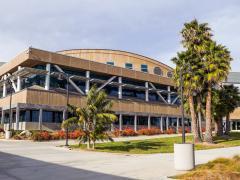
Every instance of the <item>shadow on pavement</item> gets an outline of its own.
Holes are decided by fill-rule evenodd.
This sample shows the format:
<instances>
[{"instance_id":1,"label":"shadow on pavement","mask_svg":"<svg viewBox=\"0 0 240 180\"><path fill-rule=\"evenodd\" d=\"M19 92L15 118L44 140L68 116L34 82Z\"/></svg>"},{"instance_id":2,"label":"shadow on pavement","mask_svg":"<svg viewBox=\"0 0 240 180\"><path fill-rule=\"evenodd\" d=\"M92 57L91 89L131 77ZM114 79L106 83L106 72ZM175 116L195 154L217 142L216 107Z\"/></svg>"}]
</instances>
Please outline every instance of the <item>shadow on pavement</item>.
<instances>
[{"instance_id":1,"label":"shadow on pavement","mask_svg":"<svg viewBox=\"0 0 240 180\"><path fill-rule=\"evenodd\" d=\"M125 179L130 179L128 178L112 175L91 171L75 168L67 166L50 163L42 161L24 157L10 154L6 153L0 152L0 180L83 180L87 179L108 180L112 179L116 180Z\"/></svg>"}]
</instances>

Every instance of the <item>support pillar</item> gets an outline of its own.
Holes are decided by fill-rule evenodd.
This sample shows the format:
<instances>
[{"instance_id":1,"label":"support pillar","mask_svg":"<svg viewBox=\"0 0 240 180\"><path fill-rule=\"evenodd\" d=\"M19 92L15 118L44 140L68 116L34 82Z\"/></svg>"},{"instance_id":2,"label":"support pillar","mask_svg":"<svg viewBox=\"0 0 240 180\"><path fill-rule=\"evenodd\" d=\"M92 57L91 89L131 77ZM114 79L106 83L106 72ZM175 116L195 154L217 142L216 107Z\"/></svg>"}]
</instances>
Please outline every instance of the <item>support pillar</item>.
<instances>
[{"instance_id":1,"label":"support pillar","mask_svg":"<svg viewBox=\"0 0 240 180\"><path fill-rule=\"evenodd\" d=\"M118 77L118 81L119 85L118 90L118 99L122 99L122 77Z\"/></svg>"},{"instance_id":2,"label":"support pillar","mask_svg":"<svg viewBox=\"0 0 240 180\"><path fill-rule=\"evenodd\" d=\"M151 117L152 116L148 115L148 129L152 128L151 127Z\"/></svg>"},{"instance_id":3,"label":"support pillar","mask_svg":"<svg viewBox=\"0 0 240 180\"><path fill-rule=\"evenodd\" d=\"M19 131L19 123L20 113L20 109L18 105L17 104L16 111L16 127L15 125L17 131L18 129Z\"/></svg>"},{"instance_id":4,"label":"support pillar","mask_svg":"<svg viewBox=\"0 0 240 180\"><path fill-rule=\"evenodd\" d=\"M40 109L39 112L39 130L42 130L42 119L43 109Z\"/></svg>"},{"instance_id":5,"label":"support pillar","mask_svg":"<svg viewBox=\"0 0 240 180\"><path fill-rule=\"evenodd\" d=\"M50 88L50 75L51 71L50 73L51 69L51 65L50 64L46 64L46 71L48 71L46 75L45 82L45 90L49 90Z\"/></svg>"},{"instance_id":6,"label":"support pillar","mask_svg":"<svg viewBox=\"0 0 240 180\"><path fill-rule=\"evenodd\" d=\"M168 131L169 127L169 117L167 115L166 120L166 128Z\"/></svg>"},{"instance_id":7,"label":"support pillar","mask_svg":"<svg viewBox=\"0 0 240 180\"><path fill-rule=\"evenodd\" d=\"M168 93L168 99L167 101L170 105L171 103L171 87L169 86L167 87Z\"/></svg>"},{"instance_id":8,"label":"support pillar","mask_svg":"<svg viewBox=\"0 0 240 180\"><path fill-rule=\"evenodd\" d=\"M1 124L4 124L5 112L2 108L2 115L1 120Z\"/></svg>"},{"instance_id":9,"label":"support pillar","mask_svg":"<svg viewBox=\"0 0 240 180\"><path fill-rule=\"evenodd\" d=\"M3 89L3 93L2 97L6 97L7 92L7 88L6 81L7 75L4 75Z\"/></svg>"},{"instance_id":10,"label":"support pillar","mask_svg":"<svg viewBox=\"0 0 240 180\"><path fill-rule=\"evenodd\" d=\"M21 90L21 77L19 76L17 76L17 91L16 89L17 92ZM21 68L21 66L18 66L18 70L22 69Z\"/></svg>"},{"instance_id":11,"label":"support pillar","mask_svg":"<svg viewBox=\"0 0 240 180\"><path fill-rule=\"evenodd\" d=\"M87 79L85 83L85 93L88 94L90 87L90 71L86 71L86 77Z\"/></svg>"},{"instance_id":12,"label":"support pillar","mask_svg":"<svg viewBox=\"0 0 240 180\"><path fill-rule=\"evenodd\" d=\"M137 132L137 115L135 113L134 118L134 131Z\"/></svg>"},{"instance_id":13,"label":"support pillar","mask_svg":"<svg viewBox=\"0 0 240 180\"><path fill-rule=\"evenodd\" d=\"M160 121L160 130L163 131L163 116L161 116Z\"/></svg>"},{"instance_id":14,"label":"support pillar","mask_svg":"<svg viewBox=\"0 0 240 180\"><path fill-rule=\"evenodd\" d=\"M122 131L122 114L119 114L119 131Z\"/></svg>"},{"instance_id":15,"label":"support pillar","mask_svg":"<svg viewBox=\"0 0 240 180\"><path fill-rule=\"evenodd\" d=\"M177 128L176 126L176 131L178 134L179 126L179 122L180 118L178 116L177 119L177 126L176 124Z\"/></svg>"},{"instance_id":16,"label":"support pillar","mask_svg":"<svg viewBox=\"0 0 240 180\"><path fill-rule=\"evenodd\" d=\"M63 112L63 122L66 118L66 109L64 109Z\"/></svg>"},{"instance_id":17,"label":"support pillar","mask_svg":"<svg viewBox=\"0 0 240 180\"><path fill-rule=\"evenodd\" d=\"M147 101L148 103L149 99L149 87L148 82L145 82L145 89L146 87L145 94L145 101Z\"/></svg>"}]
</instances>

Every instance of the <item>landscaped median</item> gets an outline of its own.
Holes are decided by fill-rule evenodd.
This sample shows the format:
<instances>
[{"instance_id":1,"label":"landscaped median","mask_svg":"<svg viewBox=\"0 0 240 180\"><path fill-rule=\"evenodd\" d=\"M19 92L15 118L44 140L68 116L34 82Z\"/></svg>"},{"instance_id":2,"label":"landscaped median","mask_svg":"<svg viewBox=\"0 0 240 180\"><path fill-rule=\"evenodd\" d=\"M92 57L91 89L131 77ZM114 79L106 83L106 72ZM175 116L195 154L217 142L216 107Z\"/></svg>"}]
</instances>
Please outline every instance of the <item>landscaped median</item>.
<instances>
[{"instance_id":1,"label":"landscaped median","mask_svg":"<svg viewBox=\"0 0 240 180\"><path fill-rule=\"evenodd\" d=\"M235 156L232 158L218 158L205 164L200 165L198 166L193 170L185 174L179 175L170 178L177 179L213 179L215 180L220 179L218 180L227 179L231 180L229 179L235 180L240 179L240 156Z\"/></svg>"},{"instance_id":2,"label":"landscaped median","mask_svg":"<svg viewBox=\"0 0 240 180\"><path fill-rule=\"evenodd\" d=\"M116 153L139 154L165 153L173 153L174 142L175 143L181 143L181 136L177 136L175 137L169 137L159 138L140 140L125 141L119 142L111 142L97 143L95 149L95 151L107 152ZM240 133L231 133L229 136L217 137L214 138L214 144L211 145L202 143L203 144L195 144L195 149L198 150L210 149L228 147L236 146L240 146ZM69 146L73 149L86 149L86 145L84 144L79 145L75 145ZM193 137L191 136L187 136L186 138L187 142L191 142L193 141Z\"/></svg>"}]
</instances>

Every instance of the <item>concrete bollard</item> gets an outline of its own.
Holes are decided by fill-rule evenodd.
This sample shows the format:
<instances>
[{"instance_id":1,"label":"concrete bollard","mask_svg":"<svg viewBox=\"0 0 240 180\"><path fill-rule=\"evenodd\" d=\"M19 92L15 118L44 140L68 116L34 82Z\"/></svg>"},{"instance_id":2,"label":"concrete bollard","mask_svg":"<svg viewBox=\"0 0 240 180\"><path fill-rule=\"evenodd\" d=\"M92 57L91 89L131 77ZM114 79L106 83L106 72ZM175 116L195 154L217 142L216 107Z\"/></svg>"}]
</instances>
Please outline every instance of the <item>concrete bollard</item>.
<instances>
[{"instance_id":1,"label":"concrete bollard","mask_svg":"<svg viewBox=\"0 0 240 180\"><path fill-rule=\"evenodd\" d=\"M8 130L6 131L5 132L5 139L10 139L12 134L12 132Z\"/></svg>"},{"instance_id":2,"label":"concrete bollard","mask_svg":"<svg viewBox=\"0 0 240 180\"><path fill-rule=\"evenodd\" d=\"M180 170L184 171L191 170L195 168L195 157L194 144L186 143L184 144L174 144L174 165L176 170Z\"/></svg>"}]
</instances>

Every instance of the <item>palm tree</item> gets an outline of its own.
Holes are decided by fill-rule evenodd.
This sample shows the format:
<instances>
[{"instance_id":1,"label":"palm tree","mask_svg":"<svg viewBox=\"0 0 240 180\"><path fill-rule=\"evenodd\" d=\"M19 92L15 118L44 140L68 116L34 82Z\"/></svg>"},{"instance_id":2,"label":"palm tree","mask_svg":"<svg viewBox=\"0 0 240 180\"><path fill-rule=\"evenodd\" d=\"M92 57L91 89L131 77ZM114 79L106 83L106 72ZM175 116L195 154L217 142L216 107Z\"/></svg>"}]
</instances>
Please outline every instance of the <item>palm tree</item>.
<instances>
[{"instance_id":1,"label":"palm tree","mask_svg":"<svg viewBox=\"0 0 240 180\"><path fill-rule=\"evenodd\" d=\"M216 85L223 81L227 76L229 72L230 68L230 62L232 59L230 55L230 53L227 48L221 45L217 45L216 42L212 41L213 42L209 42L204 45L207 51L204 55L204 62L205 78L205 82L207 87L206 108L206 124L205 141L209 143L213 143L212 134L212 87Z\"/></svg>"},{"instance_id":2,"label":"palm tree","mask_svg":"<svg viewBox=\"0 0 240 180\"><path fill-rule=\"evenodd\" d=\"M181 32L183 39L182 41L183 47L192 52L197 57L199 61L197 63L199 68L200 66L202 71L199 71L200 75L199 77L202 77L199 82L199 86L202 91L205 87L207 91L206 100L206 108L205 112L206 126L205 141L212 144L212 114L211 110L212 96L212 87L217 84L221 82L227 75L229 71L230 67L230 62L231 60L230 53L223 45L218 45L211 39L212 35L211 30L206 23L199 24L197 20L194 20L189 23L185 23L182 31Z\"/></svg>"},{"instance_id":3,"label":"palm tree","mask_svg":"<svg viewBox=\"0 0 240 180\"><path fill-rule=\"evenodd\" d=\"M182 71L183 81L184 93L186 96L189 107L192 123L192 129L194 136L194 142L202 142L201 138L199 128L198 126L194 102L194 94L198 89L199 85L198 83L200 78L198 72L200 68L195 64L197 64L196 59L197 61L197 57L190 51L181 51L183 52L177 54L177 57L173 58L172 60L176 65L175 73L174 74L174 78L176 82L176 83L179 87L180 81L179 83L180 79L179 74L180 74L180 70Z\"/></svg>"},{"instance_id":4,"label":"palm tree","mask_svg":"<svg viewBox=\"0 0 240 180\"><path fill-rule=\"evenodd\" d=\"M66 124L78 124L80 128L84 133L85 134L81 137L80 142L87 143L87 147L89 150L92 143L92 149L96 148L95 147L95 142L98 140L107 140L114 141L111 137L107 132L107 131L109 127L117 118L113 113L111 110L112 106L112 101L108 99L107 100L107 95L103 90L99 91L96 86L93 86L88 93L87 98L86 106L84 107L78 107L76 110L77 115L77 119L74 117L69 119L64 122L63 121L63 126L66 126Z\"/></svg>"}]
</instances>

